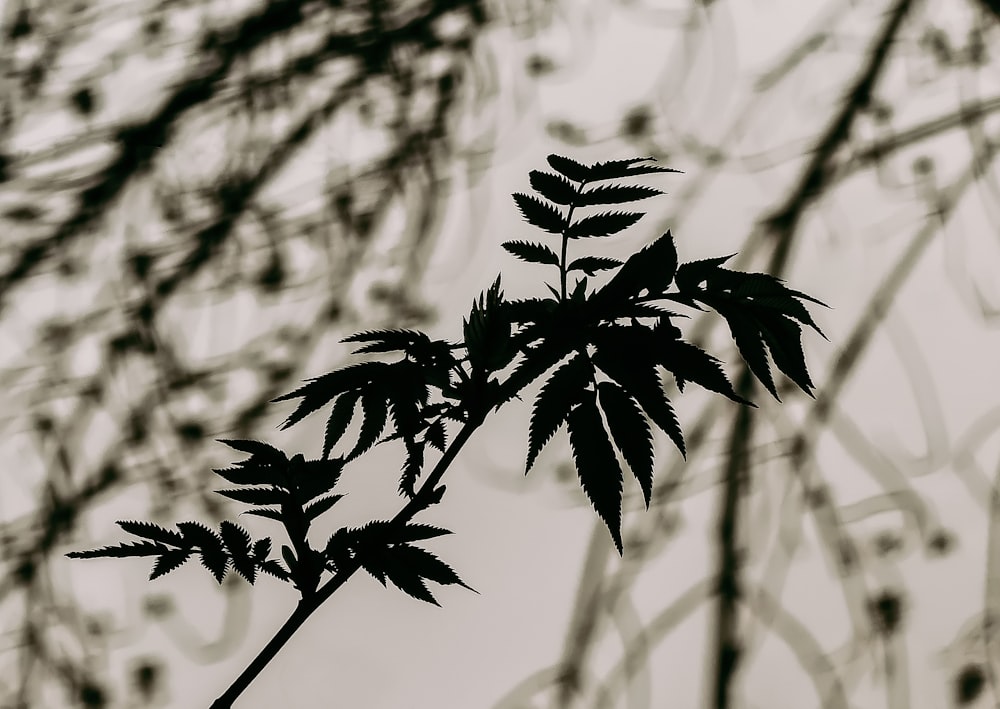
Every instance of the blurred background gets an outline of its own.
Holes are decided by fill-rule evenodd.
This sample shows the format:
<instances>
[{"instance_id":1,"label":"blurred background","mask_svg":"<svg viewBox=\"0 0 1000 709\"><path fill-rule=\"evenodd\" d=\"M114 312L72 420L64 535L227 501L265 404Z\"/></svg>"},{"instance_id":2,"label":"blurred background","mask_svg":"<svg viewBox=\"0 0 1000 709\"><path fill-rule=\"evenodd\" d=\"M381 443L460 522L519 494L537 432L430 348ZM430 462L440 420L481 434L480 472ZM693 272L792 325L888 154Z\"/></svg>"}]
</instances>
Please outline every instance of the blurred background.
<instances>
[{"instance_id":1,"label":"blurred background","mask_svg":"<svg viewBox=\"0 0 1000 709\"><path fill-rule=\"evenodd\" d=\"M582 252L623 258L671 228L683 261L735 253L740 270L770 270L833 308L809 307L830 342L807 330L802 343L818 394L813 401L784 380L780 405L758 387L738 529L744 596L738 610L742 655L729 706L748 709L996 707L1000 502L995 486L1000 467L1000 182L1000 5L994 0L225 0L6 0L0 7L0 509L0 707L205 707L224 690L288 616L298 595L270 576L251 587L231 573L221 588L194 562L150 584L148 559L69 561L63 553L126 540L115 519L219 522L243 509L212 492L225 484L209 471L240 458L215 438L257 438L310 458L320 455L325 414L278 432L293 404L267 401L353 359L339 339L359 330L404 326L456 341L473 298L501 272L507 298L544 296L542 267L517 261L498 246L505 240L546 238L522 221L511 198L552 152L584 162L646 156L685 173L639 178L669 194L634 205L648 216L616 238L574 243ZM674 399L689 446L686 463L665 437L656 440L658 474L649 512L627 474L624 560L579 489L565 432L558 433L525 478L527 420L537 384L480 428L446 477L448 496L419 519L456 532L426 543L482 595L453 586L432 588L443 608L421 603L359 574L303 627L239 700L237 707L680 709L710 706L715 679L719 510L739 406L693 387ZM352 464L341 480L347 498L317 524L324 531L395 515L402 447L389 443ZM723 359L733 379L741 363L721 318L710 314L685 321L685 336ZM281 537L266 519L238 519L256 536Z\"/></svg>"}]
</instances>

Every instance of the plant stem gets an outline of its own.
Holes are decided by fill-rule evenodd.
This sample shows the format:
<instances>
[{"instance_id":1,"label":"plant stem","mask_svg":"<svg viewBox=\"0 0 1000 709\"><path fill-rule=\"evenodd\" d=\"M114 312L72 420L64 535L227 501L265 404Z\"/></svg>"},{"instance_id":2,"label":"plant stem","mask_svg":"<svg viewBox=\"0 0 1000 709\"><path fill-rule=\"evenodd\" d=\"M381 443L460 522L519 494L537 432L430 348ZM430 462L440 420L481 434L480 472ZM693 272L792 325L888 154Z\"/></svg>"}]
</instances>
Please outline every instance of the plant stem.
<instances>
[{"instance_id":1,"label":"plant stem","mask_svg":"<svg viewBox=\"0 0 1000 709\"><path fill-rule=\"evenodd\" d=\"M739 638L740 567L741 562L737 537L740 498L747 483L749 466L749 443L752 432L752 420L751 407L741 406L737 411L729 444L718 535L719 559L718 586L718 605L715 632L715 651L716 667L714 689L714 709L728 709L730 705L730 691L741 653ZM753 395L753 380L748 366L744 365L736 388L741 398L750 399Z\"/></svg>"},{"instance_id":2,"label":"plant stem","mask_svg":"<svg viewBox=\"0 0 1000 709\"><path fill-rule=\"evenodd\" d=\"M233 703L276 655L303 623L359 569L360 565L355 559L342 566L334 576L312 594L301 599L295 609L278 631L224 693L212 704L210 709L231 709ZM460 450L485 419L485 412L478 415L470 414L469 418L417 492L390 522L391 527L398 528L410 521L415 514L436 501L432 496L445 471L454 460Z\"/></svg>"}]
</instances>

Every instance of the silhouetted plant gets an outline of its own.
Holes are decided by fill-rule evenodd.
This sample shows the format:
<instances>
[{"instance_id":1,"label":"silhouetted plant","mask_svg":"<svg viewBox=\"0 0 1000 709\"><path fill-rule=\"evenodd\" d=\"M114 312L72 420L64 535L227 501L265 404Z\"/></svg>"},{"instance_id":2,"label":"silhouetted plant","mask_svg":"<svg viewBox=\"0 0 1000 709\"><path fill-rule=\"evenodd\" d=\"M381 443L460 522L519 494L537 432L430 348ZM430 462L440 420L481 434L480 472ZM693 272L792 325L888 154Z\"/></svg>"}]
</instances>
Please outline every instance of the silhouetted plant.
<instances>
[{"instance_id":1,"label":"silhouetted plant","mask_svg":"<svg viewBox=\"0 0 1000 709\"><path fill-rule=\"evenodd\" d=\"M218 532L196 521L177 523L177 532L143 521L119 521L119 527L142 540L68 555L73 558L156 556L150 579L167 574L195 556L221 585L230 567L253 585L259 571L294 585L301 597L296 609L270 642L213 706L229 707L298 627L360 567L385 586L387 580L412 597L437 604L425 581L468 587L449 565L414 543L451 533L439 527L411 522L416 514L443 500L442 476L464 444L489 415L555 367L535 399L529 422L526 474L544 446L565 423L581 485L622 555L621 519L624 476L615 453L619 451L639 483L648 509L653 481L652 421L686 455L680 423L658 379L658 366L672 373L681 392L689 381L748 406L756 405L736 394L718 359L683 339L672 318L687 317L662 307L669 301L700 310L709 305L726 319L739 351L753 373L778 398L767 356L808 395L812 387L801 345L801 323L821 332L799 299L826 305L767 274L732 271L721 267L733 255L680 264L670 230L624 261L588 255L568 261L569 241L615 235L642 219L643 213L605 211L573 220L576 208L620 204L663 194L651 187L593 184L633 176L680 171L645 163L653 158L608 161L589 166L552 154L547 159L555 173L531 171L530 185L542 198L515 192L513 197L526 222L560 238L559 252L541 243L508 240L502 247L521 260L557 268L560 288L546 284L553 297L505 301L499 276L463 321L463 342L455 345L408 329L361 332L343 340L363 345L353 353L402 354L395 362L367 361L325 374L272 401L301 400L280 428L287 428L332 402L320 459L308 460L254 440L219 440L251 457L215 472L236 487L216 492L252 507L247 513L280 522L289 540L273 559L271 537L254 540L241 526L224 519ZM358 528L338 528L320 548L309 541L310 525L344 496L333 493L344 467L377 445L400 438L406 447L398 488L408 502L391 520L375 520ZM331 457L360 407L359 438L345 455ZM428 444L442 455L419 485ZM603 270L614 273L602 287L589 289L589 280ZM448 444L447 419L463 425ZM569 290L566 279L575 270L584 273ZM431 388L441 399L431 402Z\"/></svg>"}]
</instances>

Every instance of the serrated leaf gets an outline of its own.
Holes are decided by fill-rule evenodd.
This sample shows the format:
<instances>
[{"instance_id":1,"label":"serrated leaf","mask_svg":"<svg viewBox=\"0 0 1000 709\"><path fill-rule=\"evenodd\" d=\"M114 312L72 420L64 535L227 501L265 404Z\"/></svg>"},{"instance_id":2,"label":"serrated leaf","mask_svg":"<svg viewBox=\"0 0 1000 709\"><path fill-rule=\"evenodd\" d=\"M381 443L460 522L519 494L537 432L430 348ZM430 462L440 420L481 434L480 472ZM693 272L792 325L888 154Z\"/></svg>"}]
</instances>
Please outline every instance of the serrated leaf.
<instances>
[{"instance_id":1,"label":"serrated leaf","mask_svg":"<svg viewBox=\"0 0 1000 709\"><path fill-rule=\"evenodd\" d=\"M161 544L152 542L127 542L113 547L107 546L93 550L65 553L68 558L94 558L107 557L120 558L158 555L170 551L167 547Z\"/></svg>"},{"instance_id":2,"label":"serrated leaf","mask_svg":"<svg viewBox=\"0 0 1000 709\"><path fill-rule=\"evenodd\" d=\"M523 241L510 241L500 244L504 249L516 257L526 262L558 266L559 262L559 258L557 254L548 247L541 244L532 243Z\"/></svg>"},{"instance_id":3,"label":"serrated leaf","mask_svg":"<svg viewBox=\"0 0 1000 709\"><path fill-rule=\"evenodd\" d=\"M364 347L354 350L354 354L375 352L412 351L420 347L426 348L431 342L428 336L423 332L405 329L386 329L388 330L368 331L357 333L341 340L342 343L353 342L369 342Z\"/></svg>"},{"instance_id":4,"label":"serrated leaf","mask_svg":"<svg viewBox=\"0 0 1000 709\"><path fill-rule=\"evenodd\" d=\"M282 451L267 443L253 440L223 439L215 439L218 441L242 452L249 453L252 461L264 464L281 464L288 459Z\"/></svg>"},{"instance_id":5,"label":"serrated leaf","mask_svg":"<svg viewBox=\"0 0 1000 709\"><path fill-rule=\"evenodd\" d=\"M265 560L260 565L261 570L268 574L286 582L291 580L290 573L276 560Z\"/></svg>"},{"instance_id":6,"label":"serrated leaf","mask_svg":"<svg viewBox=\"0 0 1000 709\"><path fill-rule=\"evenodd\" d=\"M520 193L513 193L513 197L521 212L524 219L534 226L545 231L556 234L561 234L566 226L566 219L557 208L532 196Z\"/></svg>"},{"instance_id":7,"label":"serrated leaf","mask_svg":"<svg viewBox=\"0 0 1000 709\"><path fill-rule=\"evenodd\" d=\"M781 401L776 389L770 369L767 352L759 328L749 322L736 310L718 305L713 305L717 311L725 317L740 354L758 380L763 384L776 400Z\"/></svg>"},{"instance_id":8,"label":"serrated leaf","mask_svg":"<svg viewBox=\"0 0 1000 709\"><path fill-rule=\"evenodd\" d=\"M265 537L255 541L252 550L252 557L259 562L264 562L270 553L271 547L271 538Z\"/></svg>"},{"instance_id":9,"label":"serrated leaf","mask_svg":"<svg viewBox=\"0 0 1000 709\"><path fill-rule=\"evenodd\" d=\"M344 497L344 495L332 495L318 498L306 506L303 511L306 518L310 522L331 508L338 501Z\"/></svg>"},{"instance_id":10,"label":"serrated leaf","mask_svg":"<svg viewBox=\"0 0 1000 709\"><path fill-rule=\"evenodd\" d=\"M638 295L644 288L652 294L664 293L672 281L677 270L678 256L671 232L668 230L660 237L631 256L606 285L595 293L594 300L600 304L621 303Z\"/></svg>"},{"instance_id":11,"label":"serrated leaf","mask_svg":"<svg viewBox=\"0 0 1000 709\"><path fill-rule=\"evenodd\" d=\"M567 205L572 203L577 195L576 189L570 182L560 175L532 170L529 174L530 183L533 189L547 199L556 204Z\"/></svg>"},{"instance_id":12,"label":"serrated leaf","mask_svg":"<svg viewBox=\"0 0 1000 709\"><path fill-rule=\"evenodd\" d=\"M398 533L395 537L396 542L410 542L424 539L428 539L453 533L449 530L429 525L416 523L405 525L402 532Z\"/></svg>"},{"instance_id":13,"label":"serrated leaf","mask_svg":"<svg viewBox=\"0 0 1000 709\"><path fill-rule=\"evenodd\" d=\"M267 508L256 508L254 509L248 510L240 514L248 514L271 519L280 522L284 521L279 511Z\"/></svg>"},{"instance_id":14,"label":"serrated leaf","mask_svg":"<svg viewBox=\"0 0 1000 709\"><path fill-rule=\"evenodd\" d=\"M344 468L344 458L331 458L330 459L302 460L290 471L297 489L299 503L305 503L320 495L330 492L335 486Z\"/></svg>"},{"instance_id":15,"label":"serrated leaf","mask_svg":"<svg viewBox=\"0 0 1000 709\"><path fill-rule=\"evenodd\" d=\"M389 561L384 569L385 576L398 588L409 596L435 605L440 606L427 587L418 573L398 562Z\"/></svg>"},{"instance_id":16,"label":"serrated leaf","mask_svg":"<svg viewBox=\"0 0 1000 709\"><path fill-rule=\"evenodd\" d=\"M198 522L181 522L177 524L187 543L200 548L200 560L203 566L216 578L217 582L221 584L227 570L229 558L225 551L222 538L208 527Z\"/></svg>"},{"instance_id":17,"label":"serrated leaf","mask_svg":"<svg viewBox=\"0 0 1000 709\"><path fill-rule=\"evenodd\" d=\"M706 280L716 272L721 264L737 254L734 253L726 256L700 260L681 264L677 269L675 280L677 286L683 296L698 291L698 286L701 282Z\"/></svg>"},{"instance_id":18,"label":"serrated leaf","mask_svg":"<svg viewBox=\"0 0 1000 709\"><path fill-rule=\"evenodd\" d=\"M378 439L386 425L388 413L388 405L386 400L380 393L369 391L363 394L361 402L363 418L358 440L345 460L349 462L366 452Z\"/></svg>"},{"instance_id":19,"label":"serrated leaf","mask_svg":"<svg viewBox=\"0 0 1000 709\"><path fill-rule=\"evenodd\" d=\"M680 173L681 171L675 169L662 167L655 165L640 165L636 164L645 161L656 161L652 156L595 163L590 169L589 176L589 182L655 173Z\"/></svg>"},{"instance_id":20,"label":"serrated leaf","mask_svg":"<svg viewBox=\"0 0 1000 709\"><path fill-rule=\"evenodd\" d=\"M424 459L424 446L413 440L406 441L407 452L401 472L399 487L400 492L410 498L414 497L415 493L414 490L415 482L422 470Z\"/></svg>"},{"instance_id":21,"label":"serrated leaf","mask_svg":"<svg viewBox=\"0 0 1000 709\"><path fill-rule=\"evenodd\" d=\"M256 566L251 556L251 535L240 526L227 520L223 520L220 524L220 534L232 560L235 571L253 586L256 578Z\"/></svg>"},{"instance_id":22,"label":"serrated leaf","mask_svg":"<svg viewBox=\"0 0 1000 709\"><path fill-rule=\"evenodd\" d=\"M814 386L807 369L801 344L801 330L795 322L777 313L760 315L761 334L778 369L795 382L798 387L812 398L815 398L811 391Z\"/></svg>"},{"instance_id":23,"label":"serrated leaf","mask_svg":"<svg viewBox=\"0 0 1000 709\"><path fill-rule=\"evenodd\" d=\"M811 327L825 339L829 340L819 327L813 320L803 304L788 295L771 295L769 296L754 296L751 302L753 306L767 308L796 319L800 322Z\"/></svg>"},{"instance_id":24,"label":"serrated leaf","mask_svg":"<svg viewBox=\"0 0 1000 709\"><path fill-rule=\"evenodd\" d=\"M237 467L218 469L213 469L214 473L231 483L239 485L273 485L279 480L279 465L241 465Z\"/></svg>"},{"instance_id":25,"label":"serrated leaf","mask_svg":"<svg viewBox=\"0 0 1000 709\"><path fill-rule=\"evenodd\" d=\"M651 499L653 479L653 449L651 432L648 423L639 406L621 387L611 382L600 382L598 386L599 402L615 444L627 462L642 490L647 510Z\"/></svg>"},{"instance_id":26,"label":"serrated leaf","mask_svg":"<svg viewBox=\"0 0 1000 709\"><path fill-rule=\"evenodd\" d=\"M494 408L499 409L501 405L516 397L527 386L557 363L567 354L566 349L562 344L548 340L543 340L541 344L525 353L524 359L516 365L512 373L501 386L502 394Z\"/></svg>"},{"instance_id":27,"label":"serrated leaf","mask_svg":"<svg viewBox=\"0 0 1000 709\"><path fill-rule=\"evenodd\" d=\"M645 199L653 196L665 194L661 191L650 187L642 186L608 185L602 185L581 193L575 200L576 206L610 205Z\"/></svg>"},{"instance_id":28,"label":"serrated leaf","mask_svg":"<svg viewBox=\"0 0 1000 709\"><path fill-rule=\"evenodd\" d=\"M708 390L719 393L736 402L757 408L755 404L739 396L726 376L718 359L692 344L684 341L662 338L661 342L659 363L677 378L687 381L691 381Z\"/></svg>"},{"instance_id":29,"label":"serrated leaf","mask_svg":"<svg viewBox=\"0 0 1000 709\"><path fill-rule=\"evenodd\" d=\"M153 567L149 577L150 581L165 575L178 568L187 561L192 552L185 549L167 551L160 555Z\"/></svg>"},{"instance_id":30,"label":"serrated leaf","mask_svg":"<svg viewBox=\"0 0 1000 709\"><path fill-rule=\"evenodd\" d=\"M578 475L583 489L595 510L607 526L620 556L623 552L621 532L623 475L593 397L586 397L567 417L570 443Z\"/></svg>"},{"instance_id":31,"label":"serrated leaf","mask_svg":"<svg viewBox=\"0 0 1000 709\"><path fill-rule=\"evenodd\" d=\"M166 529L155 524L143 521L132 521L127 520L115 522L117 525L125 531L136 536L171 545L181 547L185 546L185 542L184 538L180 533Z\"/></svg>"},{"instance_id":32,"label":"serrated leaf","mask_svg":"<svg viewBox=\"0 0 1000 709\"><path fill-rule=\"evenodd\" d=\"M617 259L600 257L587 256L576 259L570 263L567 269L567 273L577 270L583 271L589 276L595 276L597 271L613 269L621 266L623 262Z\"/></svg>"},{"instance_id":33,"label":"serrated leaf","mask_svg":"<svg viewBox=\"0 0 1000 709\"><path fill-rule=\"evenodd\" d=\"M446 428L443 420L439 419L428 427L424 437L426 442L443 454L446 444Z\"/></svg>"},{"instance_id":34,"label":"serrated leaf","mask_svg":"<svg viewBox=\"0 0 1000 709\"><path fill-rule=\"evenodd\" d=\"M583 396L583 391L592 376L593 371L586 357L577 352L569 360L556 370L541 389L534 402L529 427L529 441L525 472L526 476L541 450L565 421L571 406Z\"/></svg>"},{"instance_id":35,"label":"serrated leaf","mask_svg":"<svg viewBox=\"0 0 1000 709\"><path fill-rule=\"evenodd\" d=\"M270 487L225 489L214 491L218 494L228 498L245 504L260 505L280 504L288 498L288 492L275 486Z\"/></svg>"},{"instance_id":36,"label":"serrated leaf","mask_svg":"<svg viewBox=\"0 0 1000 709\"><path fill-rule=\"evenodd\" d=\"M337 398L327 422L326 427L322 458L328 458L333 448L340 440L347 429L353 417L356 404L362 393L360 389L343 393Z\"/></svg>"},{"instance_id":37,"label":"serrated leaf","mask_svg":"<svg viewBox=\"0 0 1000 709\"><path fill-rule=\"evenodd\" d=\"M567 232L567 237L573 239L580 238L608 236L619 232L638 222L646 214L627 212L603 212L579 220L571 225Z\"/></svg>"},{"instance_id":38,"label":"serrated leaf","mask_svg":"<svg viewBox=\"0 0 1000 709\"><path fill-rule=\"evenodd\" d=\"M272 403L302 397L300 404L279 428L286 429L331 401L338 395L350 390L363 388L382 375L389 365L382 362L372 361L352 365L326 374L311 380L305 385L294 391L271 400Z\"/></svg>"},{"instance_id":39,"label":"serrated leaf","mask_svg":"<svg viewBox=\"0 0 1000 709\"><path fill-rule=\"evenodd\" d=\"M581 182L587 180L590 173L590 168L578 162L568 158L554 154L547 155L547 161L551 167L564 176L576 182Z\"/></svg>"},{"instance_id":40,"label":"serrated leaf","mask_svg":"<svg viewBox=\"0 0 1000 709\"><path fill-rule=\"evenodd\" d=\"M394 564L398 563L411 569L421 577L443 585L459 585L475 592L475 590L463 582L457 574L449 565L427 550L406 544L399 544L389 550L388 556Z\"/></svg>"}]
</instances>

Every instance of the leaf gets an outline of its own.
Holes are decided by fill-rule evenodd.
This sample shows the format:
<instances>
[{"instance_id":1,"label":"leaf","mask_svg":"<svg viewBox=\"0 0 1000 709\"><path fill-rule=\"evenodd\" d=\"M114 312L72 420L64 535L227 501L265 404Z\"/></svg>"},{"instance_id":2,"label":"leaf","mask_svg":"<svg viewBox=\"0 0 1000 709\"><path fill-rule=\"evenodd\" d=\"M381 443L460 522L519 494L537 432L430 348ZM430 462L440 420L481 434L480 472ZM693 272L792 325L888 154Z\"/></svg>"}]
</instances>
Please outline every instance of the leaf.
<instances>
[{"instance_id":1,"label":"leaf","mask_svg":"<svg viewBox=\"0 0 1000 709\"><path fill-rule=\"evenodd\" d=\"M501 244L504 249L516 257L526 262L543 264L548 265L559 265L559 258L557 254L548 247L541 244L530 243L523 241L509 241Z\"/></svg>"},{"instance_id":2,"label":"leaf","mask_svg":"<svg viewBox=\"0 0 1000 709\"><path fill-rule=\"evenodd\" d=\"M306 518L310 522L320 515L331 508L338 501L344 497L344 495L332 495L318 498L306 506L303 511Z\"/></svg>"},{"instance_id":3,"label":"leaf","mask_svg":"<svg viewBox=\"0 0 1000 709\"><path fill-rule=\"evenodd\" d=\"M421 473L424 461L424 446L412 440L408 440L406 443L407 454L401 471L401 475L399 485L399 491L408 497L413 498L415 494L414 489L416 479Z\"/></svg>"},{"instance_id":4,"label":"leaf","mask_svg":"<svg viewBox=\"0 0 1000 709\"><path fill-rule=\"evenodd\" d=\"M405 526L402 532L398 533L395 538L397 542L410 542L419 540L432 538L453 533L449 530L424 524L412 523Z\"/></svg>"},{"instance_id":5,"label":"leaf","mask_svg":"<svg viewBox=\"0 0 1000 709\"><path fill-rule=\"evenodd\" d=\"M382 362L372 361L352 365L326 374L311 380L305 385L294 391L271 400L272 403L302 397L302 401L296 409L279 428L286 429L331 401L338 395L350 390L362 388L369 384L385 371L389 365Z\"/></svg>"},{"instance_id":6,"label":"leaf","mask_svg":"<svg viewBox=\"0 0 1000 709\"><path fill-rule=\"evenodd\" d=\"M136 536L171 545L181 547L185 546L185 542L184 538L180 533L166 529L152 523L141 521L119 521L115 523L125 531Z\"/></svg>"},{"instance_id":7,"label":"leaf","mask_svg":"<svg viewBox=\"0 0 1000 709\"><path fill-rule=\"evenodd\" d=\"M236 467L219 469L213 469L214 472L230 483L241 485L274 485L278 480L280 475L278 471L280 467L273 465L241 465Z\"/></svg>"},{"instance_id":8,"label":"leaf","mask_svg":"<svg viewBox=\"0 0 1000 709\"><path fill-rule=\"evenodd\" d=\"M784 374L794 381L799 388L812 398L815 398L811 391L814 386L807 369L801 344L801 330L794 321L779 314L760 315L761 334L776 365Z\"/></svg>"},{"instance_id":9,"label":"leaf","mask_svg":"<svg viewBox=\"0 0 1000 709\"><path fill-rule=\"evenodd\" d=\"M582 270L589 276L595 276L597 271L613 269L623 264L619 259L588 256L576 259L570 263L567 269L567 273L577 270Z\"/></svg>"},{"instance_id":10,"label":"leaf","mask_svg":"<svg viewBox=\"0 0 1000 709\"><path fill-rule=\"evenodd\" d=\"M529 441L525 473L527 475L541 450L564 422L572 405L579 400L585 387L593 375L593 370L587 358L579 353L574 353L573 357L557 370L553 374L541 389L534 402L529 428Z\"/></svg>"},{"instance_id":11,"label":"leaf","mask_svg":"<svg viewBox=\"0 0 1000 709\"><path fill-rule=\"evenodd\" d=\"M253 586L256 578L256 566L250 555L251 535L240 526L227 520L223 520L220 524L220 531L222 539L232 559L235 571Z\"/></svg>"},{"instance_id":12,"label":"leaf","mask_svg":"<svg viewBox=\"0 0 1000 709\"><path fill-rule=\"evenodd\" d=\"M266 488L262 487L254 488L242 488L218 490L214 491L218 494L244 504L259 505L266 505L279 504L288 499L288 492L275 486Z\"/></svg>"},{"instance_id":13,"label":"leaf","mask_svg":"<svg viewBox=\"0 0 1000 709\"><path fill-rule=\"evenodd\" d=\"M416 599L440 606L428 589L418 573L397 560L390 556L384 569L385 576L398 588L407 594Z\"/></svg>"},{"instance_id":14,"label":"leaf","mask_svg":"<svg viewBox=\"0 0 1000 709\"><path fill-rule=\"evenodd\" d=\"M677 270L678 257L671 231L667 230L662 236L628 258L625 263L605 286L595 293L595 301L602 304L619 303L637 296L644 288L652 295L663 293L669 286Z\"/></svg>"},{"instance_id":15,"label":"leaf","mask_svg":"<svg viewBox=\"0 0 1000 709\"><path fill-rule=\"evenodd\" d=\"M789 296L755 296L752 300L753 305L767 308L796 319L800 322L811 327L825 339L829 340L819 327L812 319L809 313L801 303Z\"/></svg>"},{"instance_id":16,"label":"leaf","mask_svg":"<svg viewBox=\"0 0 1000 709\"><path fill-rule=\"evenodd\" d=\"M286 462L287 458L282 451L269 444L263 442L251 440L217 439L217 441L227 445L237 450L251 454L251 460L257 463L277 465Z\"/></svg>"},{"instance_id":17,"label":"leaf","mask_svg":"<svg viewBox=\"0 0 1000 709\"><path fill-rule=\"evenodd\" d=\"M501 405L518 396L519 392L561 360L567 353L566 347L559 343L544 339L540 345L532 349L527 350L523 359L501 386L502 395L498 397L498 402L494 408L499 409Z\"/></svg>"},{"instance_id":18,"label":"leaf","mask_svg":"<svg viewBox=\"0 0 1000 709\"><path fill-rule=\"evenodd\" d=\"M636 223L645 215L641 213L623 212L603 212L581 219L570 226L566 235L572 239L579 238L608 236L621 231Z\"/></svg>"},{"instance_id":19,"label":"leaf","mask_svg":"<svg viewBox=\"0 0 1000 709\"><path fill-rule=\"evenodd\" d=\"M439 419L429 426L424 436L424 440L443 454L446 443L446 428L443 420Z\"/></svg>"},{"instance_id":20,"label":"leaf","mask_svg":"<svg viewBox=\"0 0 1000 709\"><path fill-rule=\"evenodd\" d=\"M158 555L170 551L167 547L159 543L147 542L128 542L113 547L107 546L94 550L65 553L68 558L88 558L111 557L118 558L148 556Z\"/></svg>"},{"instance_id":21,"label":"leaf","mask_svg":"<svg viewBox=\"0 0 1000 709\"><path fill-rule=\"evenodd\" d=\"M279 511L267 508L256 508L254 509L248 510L241 514L248 514L272 519L279 522L284 521Z\"/></svg>"},{"instance_id":22,"label":"leaf","mask_svg":"<svg viewBox=\"0 0 1000 709\"><path fill-rule=\"evenodd\" d=\"M513 193L513 197L519 208L524 219L529 223L545 231L556 234L561 234L566 226L566 219L558 209L534 197L520 193Z\"/></svg>"},{"instance_id":23,"label":"leaf","mask_svg":"<svg viewBox=\"0 0 1000 709\"><path fill-rule=\"evenodd\" d=\"M379 393L370 391L364 393L361 401L363 418L358 440L355 446L345 459L350 462L368 450L375 442L384 429L386 424L388 413L388 406L386 401Z\"/></svg>"},{"instance_id":24,"label":"leaf","mask_svg":"<svg viewBox=\"0 0 1000 709\"><path fill-rule=\"evenodd\" d=\"M262 571L270 575L285 581L290 581L291 577L288 571L276 560L266 560L261 563L260 567Z\"/></svg>"},{"instance_id":25,"label":"leaf","mask_svg":"<svg viewBox=\"0 0 1000 709\"><path fill-rule=\"evenodd\" d=\"M581 485L597 513L606 524L620 554L624 554L621 533L623 475L593 397L585 397L583 401L569 413L567 420L571 447Z\"/></svg>"},{"instance_id":26,"label":"leaf","mask_svg":"<svg viewBox=\"0 0 1000 709\"><path fill-rule=\"evenodd\" d=\"M644 199L654 196L664 194L664 192L650 187L642 186L608 185L603 185L581 193L576 197L575 206L607 205L617 204Z\"/></svg>"},{"instance_id":27,"label":"leaf","mask_svg":"<svg viewBox=\"0 0 1000 709\"><path fill-rule=\"evenodd\" d=\"M369 342L364 347L354 350L354 354L377 352L388 352L399 351L410 352L421 346L430 346L430 339L425 333L406 329L389 329L378 331L370 331L357 333L341 340L341 342Z\"/></svg>"},{"instance_id":28,"label":"leaf","mask_svg":"<svg viewBox=\"0 0 1000 709\"><path fill-rule=\"evenodd\" d=\"M361 389L344 392L337 398L327 422L322 456L324 459L328 458L333 448L340 440L347 429L353 417L356 404L361 395Z\"/></svg>"},{"instance_id":29,"label":"leaf","mask_svg":"<svg viewBox=\"0 0 1000 709\"><path fill-rule=\"evenodd\" d=\"M228 563L228 557L224 550L222 539L213 530L198 522L181 522L177 524L187 543L200 547L200 559L203 566L212 573L220 585L226 573Z\"/></svg>"},{"instance_id":30,"label":"leaf","mask_svg":"<svg viewBox=\"0 0 1000 709\"><path fill-rule=\"evenodd\" d=\"M271 549L271 539L267 537L254 541L252 552L252 556L256 561L261 562L265 560L269 554Z\"/></svg>"},{"instance_id":31,"label":"leaf","mask_svg":"<svg viewBox=\"0 0 1000 709\"><path fill-rule=\"evenodd\" d=\"M652 165L639 165L635 164L644 161L655 161L654 157L643 157L624 160L619 160L595 163L590 169L588 181L595 181L619 178L654 173L681 173L679 170Z\"/></svg>"},{"instance_id":32,"label":"leaf","mask_svg":"<svg viewBox=\"0 0 1000 709\"><path fill-rule=\"evenodd\" d=\"M708 390L723 394L735 402L755 407L754 403L742 398L736 393L724 372L718 359L693 344L684 341L661 338L659 363L676 377L686 381L691 381Z\"/></svg>"},{"instance_id":33,"label":"leaf","mask_svg":"<svg viewBox=\"0 0 1000 709\"><path fill-rule=\"evenodd\" d=\"M172 550L166 551L158 558L151 571L149 578L150 581L165 575L178 568L187 561L192 552L186 549Z\"/></svg>"},{"instance_id":34,"label":"leaf","mask_svg":"<svg viewBox=\"0 0 1000 709\"><path fill-rule=\"evenodd\" d=\"M305 503L320 495L330 492L337 483L345 465L344 459L340 458L331 459L303 460L291 470L292 478L297 489L300 503Z\"/></svg>"},{"instance_id":35,"label":"leaf","mask_svg":"<svg viewBox=\"0 0 1000 709\"><path fill-rule=\"evenodd\" d=\"M463 582L451 567L429 551L406 544L400 544L389 550L389 556L394 564L398 563L405 566L414 571L421 577L443 585L459 585L475 592L475 590Z\"/></svg>"},{"instance_id":36,"label":"leaf","mask_svg":"<svg viewBox=\"0 0 1000 709\"><path fill-rule=\"evenodd\" d=\"M547 161L551 167L564 176L576 182L580 182L588 180L590 173L590 168L574 160L554 154L547 155Z\"/></svg>"},{"instance_id":37,"label":"leaf","mask_svg":"<svg viewBox=\"0 0 1000 709\"><path fill-rule=\"evenodd\" d=\"M714 308L725 317L740 354L758 380L762 382L776 400L781 401L777 393L769 365L767 352L759 328L744 318L739 311L734 309L717 304L713 304Z\"/></svg>"},{"instance_id":38,"label":"leaf","mask_svg":"<svg viewBox=\"0 0 1000 709\"><path fill-rule=\"evenodd\" d=\"M698 291L698 285L718 270L719 266L737 254L733 253L727 256L695 261L682 264L677 270L675 278L676 285L683 295Z\"/></svg>"},{"instance_id":39,"label":"leaf","mask_svg":"<svg viewBox=\"0 0 1000 709\"><path fill-rule=\"evenodd\" d=\"M653 451L651 431L646 419L637 403L616 384L611 382L599 382L598 387L599 401L615 443L625 459L641 487L647 510L650 504L653 480Z\"/></svg>"},{"instance_id":40,"label":"leaf","mask_svg":"<svg viewBox=\"0 0 1000 709\"><path fill-rule=\"evenodd\" d=\"M571 204L577 196L577 190L570 182L560 175L532 170L529 174L530 183L533 189L552 202L563 205Z\"/></svg>"}]
</instances>

